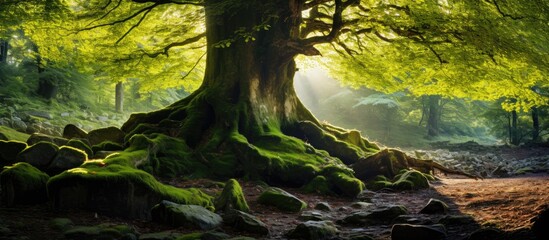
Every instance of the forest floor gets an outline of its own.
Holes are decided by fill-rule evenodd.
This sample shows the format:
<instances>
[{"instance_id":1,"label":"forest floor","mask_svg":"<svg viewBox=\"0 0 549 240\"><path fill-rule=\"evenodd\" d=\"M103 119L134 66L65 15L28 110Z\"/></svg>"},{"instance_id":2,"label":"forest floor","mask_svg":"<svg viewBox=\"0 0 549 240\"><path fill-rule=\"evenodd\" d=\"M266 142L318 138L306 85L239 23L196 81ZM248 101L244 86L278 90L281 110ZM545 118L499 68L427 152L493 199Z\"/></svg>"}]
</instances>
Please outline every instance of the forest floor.
<instances>
[{"instance_id":1,"label":"forest floor","mask_svg":"<svg viewBox=\"0 0 549 240\"><path fill-rule=\"evenodd\" d=\"M432 182L430 188L421 190L399 192L383 191L375 193L370 200L373 205L378 206L393 204L405 206L411 214L408 220L415 219L421 224L438 222L441 217L437 216L417 214L431 198L442 200L449 205L449 215L458 216L469 215L475 220L455 225L446 226L449 240L465 239L472 232L483 227L493 227L510 232L531 227L531 219L549 203L549 173L537 173L504 178L492 178L481 180L468 179L457 176L440 175L437 181ZM18 206L11 208L0 208L0 239L63 239L63 233L52 228L51 221L55 218L69 218L77 225L90 226L104 223L127 224L133 226L141 233L168 231L187 233L199 231L182 227L174 229L154 223L135 220L132 221L104 216L91 212L80 211L74 212L52 212L47 204L29 206ZM267 238L234 231L232 228L223 227L223 231L232 236L249 236L261 239L286 239L285 234L292 230L302 221L298 219L301 213L285 213L272 208L258 204L256 200L262 190L261 184L254 182L240 181L252 213L268 225L271 233ZM320 202L329 203L333 210L329 212L321 212L324 218L335 222L360 209L353 205L359 199L352 199L303 193L300 189L282 188L308 203L307 211L314 211L314 206ZM353 236L368 235L378 239L390 239L391 225L363 226L351 226L338 224L341 239L347 239ZM173 179L166 183L179 187L197 187L211 194L218 193L223 189L209 180L183 180ZM539 148L531 153L539 156ZM530 239L531 235L526 235L519 239ZM528 154L524 151L518 151L517 154ZM541 153L549 154L549 150Z\"/></svg>"}]
</instances>

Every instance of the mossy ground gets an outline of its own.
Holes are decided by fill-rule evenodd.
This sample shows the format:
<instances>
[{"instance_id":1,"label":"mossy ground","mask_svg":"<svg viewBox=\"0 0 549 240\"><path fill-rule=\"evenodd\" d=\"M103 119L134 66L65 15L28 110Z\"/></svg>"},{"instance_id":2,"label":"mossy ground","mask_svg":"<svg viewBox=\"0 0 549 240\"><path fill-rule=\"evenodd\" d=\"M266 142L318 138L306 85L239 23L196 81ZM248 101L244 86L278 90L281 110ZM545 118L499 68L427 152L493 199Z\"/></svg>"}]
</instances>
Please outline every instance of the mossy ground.
<instances>
[{"instance_id":1,"label":"mossy ground","mask_svg":"<svg viewBox=\"0 0 549 240\"><path fill-rule=\"evenodd\" d=\"M28 134L19 132L11 128L4 126L0 126L0 133L4 134L9 140L15 140L23 142L26 142L30 135Z\"/></svg>"},{"instance_id":2,"label":"mossy ground","mask_svg":"<svg viewBox=\"0 0 549 240\"><path fill-rule=\"evenodd\" d=\"M429 180L434 180L433 175L423 173L416 170L407 170L402 170L391 180L382 175L378 176L366 184L367 188L373 190L378 190L386 188L388 189L403 190L412 190L428 188L429 186Z\"/></svg>"}]
</instances>

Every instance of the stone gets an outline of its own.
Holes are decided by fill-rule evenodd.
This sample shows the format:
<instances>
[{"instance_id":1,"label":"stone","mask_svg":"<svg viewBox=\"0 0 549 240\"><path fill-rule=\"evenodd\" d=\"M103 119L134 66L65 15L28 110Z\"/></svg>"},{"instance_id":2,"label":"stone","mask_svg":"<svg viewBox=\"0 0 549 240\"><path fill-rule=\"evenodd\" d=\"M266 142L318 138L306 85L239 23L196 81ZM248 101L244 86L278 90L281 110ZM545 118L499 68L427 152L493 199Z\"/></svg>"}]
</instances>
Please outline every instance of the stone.
<instances>
[{"instance_id":1,"label":"stone","mask_svg":"<svg viewBox=\"0 0 549 240\"><path fill-rule=\"evenodd\" d=\"M88 157L92 157L94 155L92 150L90 146L86 143L85 142L87 139L83 139L86 140L84 141L81 139L77 139L73 138L68 141L66 145L67 146L73 147L79 149L83 151L87 154Z\"/></svg>"},{"instance_id":2,"label":"stone","mask_svg":"<svg viewBox=\"0 0 549 240\"><path fill-rule=\"evenodd\" d=\"M58 146L52 143L48 142L40 142L28 147L21 152L17 156L17 162L24 162L28 163L37 168L43 170L47 168L59 150Z\"/></svg>"},{"instance_id":3,"label":"stone","mask_svg":"<svg viewBox=\"0 0 549 240\"><path fill-rule=\"evenodd\" d=\"M114 127L109 127L105 128L102 128L93 130L88 133L87 137L90 142L92 146L99 144L105 141L108 141L116 143L122 145L124 144L124 140L125 134L123 131L118 128Z\"/></svg>"},{"instance_id":4,"label":"stone","mask_svg":"<svg viewBox=\"0 0 549 240\"><path fill-rule=\"evenodd\" d=\"M267 225L261 221L256 217L250 214L237 210L228 210L223 217L224 224L231 226L238 230L256 234L264 236L269 234L269 229Z\"/></svg>"},{"instance_id":5,"label":"stone","mask_svg":"<svg viewBox=\"0 0 549 240\"><path fill-rule=\"evenodd\" d=\"M42 141L53 143L59 146L66 145L68 141L68 139L57 137L52 136L44 134L38 133L33 133L27 140L27 144L29 145L33 145L39 142L43 142Z\"/></svg>"},{"instance_id":6,"label":"stone","mask_svg":"<svg viewBox=\"0 0 549 240\"><path fill-rule=\"evenodd\" d=\"M72 147L66 146L62 146L57 152L57 153L49 165L46 170L51 175L55 175L69 169L75 168L81 165L88 160L87 155L84 151Z\"/></svg>"},{"instance_id":7,"label":"stone","mask_svg":"<svg viewBox=\"0 0 549 240\"><path fill-rule=\"evenodd\" d=\"M332 210L332 209L329 203L325 202L320 202L315 205L314 209L323 211L327 212L331 212Z\"/></svg>"},{"instance_id":8,"label":"stone","mask_svg":"<svg viewBox=\"0 0 549 240\"><path fill-rule=\"evenodd\" d=\"M87 137L88 133L75 125L71 124L69 124L64 127L62 136L67 139L79 138L83 138L87 139Z\"/></svg>"},{"instance_id":9,"label":"stone","mask_svg":"<svg viewBox=\"0 0 549 240\"><path fill-rule=\"evenodd\" d=\"M447 214L448 212L448 205L442 201L439 201L441 200L431 198L425 207L420 210L419 213L422 214Z\"/></svg>"},{"instance_id":10,"label":"stone","mask_svg":"<svg viewBox=\"0 0 549 240\"><path fill-rule=\"evenodd\" d=\"M288 233L287 236L290 239L321 240L328 239L332 239L339 232L336 226L333 222L329 221L308 221L306 222L300 223L297 227Z\"/></svg>"},{"instance_id":11,"label":"stone","mask_svg":"<svg viewBox=\"0 0 549 240\"><path fill-rule=\"evenodd\" d=\"M301 214L298 218L298 220L305 221L321 221L326 220L326 216L321 212L317 211L305 211L301 213Z\"/></svg>"},{"instance_id":12,"label":"stone","mask_svg":"<svg viewBox=\"0 0 549 240\"><path fill-rule=\"evenodd\" d=\"M229 239L230 237L231 236L227 234L222 232L214 231L208 231L210 232L206 232L201 235L200 240L220 240Z\"/></svg>"},{"instance_id":13,"label":"stone","mask_svg":"<svg viewBox=\"0 0 549 240\"><path fill-rule=\"evenodd\" d=\"M222 224L222 217L201 206L195 205L182 205L164 200L159 204L153 207L151 211L152 219L153 221L176 227L183 226L190 226L199 228L205 230L209 230L218 227Z\"/></svg>"},{"instance_id":14,"label":"stone","mask_svg":"<svg viewBox=\"0 0 549 240\"><path fill-rule=\"evenodd\" d=\"M539 239L549 239L549 234L547 230L548 228L549 230L549 206L546 205L540 212L537 216L532 219L533 224L531 228L535 236Z\"/></svg>"},{"instance_id":15,"label":"stone","mask_svg":"<svg viewBox=\"0 0 549 240\"><path fill-rule=\"evenodd\" d=\"M357 198L358 200L363 202L372 203L373 198L377 195L377 193L373 191L367 190L363 190L362 192L358 194Z\"/></svg>"},{"instance_id":16,"label":"stone","mask_svg":"<svg viewBox=\"0 0 549 240\"><path fill-rule=\"evenodd\" d=\"M3 133L0 132L0 140L8 141L9 140L7 136Z\"/></svg>"},{"instance_id":17,"label":"stone","mask_svg":"<svg viewBox=\"0 0 549 240\"><path fill-rule=\"evenodd\" d=\"M101 143L93 146L91 148L94 153L102 151L121 151L125 148L122 145L114 142L109 141L105 141Z\"/></svg>"},{"instance_id":18,"label":"stone","mask_svg":"<svg viewBox=\"0 0 549 240\"><path fill-rule=\"evenodd\" d=\"M277 208L282 211L291 212L299 212L307 207L306 203L293 195L279 188L271 187L264 191L258 198L258 203L266 205L273 206Z\"/></svg>"},{"instance_id":19,"label":"stone","mask_svg":"<svg viewBox=\"0 0 549 240\"><path fill-rule=\"evenodd\" d=\"M68 112L67 112L60 113L60 116L63 117L69 117L70 115L70 113Z\"/></svg>"},{"instance_id":20,"label":"stone","mask_svg":"<svg viewBox=\"0 0 549 240\"><path fill-rule=\"evenodd\" d=\"M388 206L378 209L371 211L365 211L355 212L344 218L342 222L355 225L362 225L367 224L365 225L387 224L392 222L396 218L401 215L405 215L408 214L408 210L404 206L396 205L391 205L393 206Z\"/></svg>"},{"instance_id":21,"label":"stone","mask_svg":"<svg viewBox=\"0 0 549 240\"><path fill-rule=\"evenodd\" d=\"M0 174L2 204L8 206L12 206L16 204L30 204L46 202L48 200L47 195L46 184L49 178L49 176L27 163L23 162L9 167L4 167L4 170Z\"/></svg>"},{"instance_id":22,"label":"stone","mask_svg":"<svg viewBox=\"0 0 549 240\"><path fill-rule=\"evenodd\" d=\"M506 239L505 234L504 232L498 229L492 228L482 228L475 231L468 236L467 240L485 240L502 239Z\"/></svg>"},{"instance_id":23,"label":"stone","mask_svg":"<svg viewBox=\"0 0 549 240\"><path fill-rule=\"evenodd\" d=\"M221 194L215 201L215 209L218 211L225 211L233 209L245 212L249 212L250 210L248 205L246 201L240 185L235 179L229 179L225 184Z\"/></svg>"},{"instance_id":24,"label":"stone","mask_svg":"<svg viewBox=\"0 0 549 240\"><path fill-rule=\"evenodd\" d=\"M22 132L26 132L27 127L28 127L26 123L24 122L19 118L14 117L13 119L12 117L11 124L12 128L16 130L17 131Z\"/></svg>"},{"instance_id":25,"label":"stone","mask_svg":"<svg viewBox=\"0 0 549 240\"><path fill-rule=\"evenodd\" d=\"M372 203L360 202L355 202L351 204L350 207L354 209L366 209L370 207L371 205L372 207Z\"/></svg>"},{"instance_id":26,"label":"stone","mask_svg":"<svg viewBox=\"0 0 549 240\"><path fill-rule=\"evenodd\" d=\"M10 165L17 162L17 155L26 148L29 146L26 143L17 141L8 141L0 140L0 167Z\"/></svg>"},{"instance_id":27,"label":"stone","mask_svg":"<svg viewBox=\"0 0 549 240\"><path fill-rule=\"evenodd\" d=\"M73 221L67 218L55 218L50 221L50 224L52 228L60 231L66 231L73 227L74 225Z\"/></svg>"},{"instance_id":28,"label":"stone","mask_svg":"<svg viewBox=\"0 0 549 240\"><path fill-rule=\"evenodd\" d=\"M391 230L391 239L394 240L422 239L434 240L445 239L447 235L444 225L439 224L433 225L423 225L401 224L394 224Z\"/></svg>"},{"instance_id":29,"label":"stone","mask_svg":"<svg viewBox=\"0 0 549 240\"><path fill-rule=\"evenodd\" d=\"M184 234L170 231L163 231L165 232L151 233L143 234L139 236L139 240L174 240L178 238Z\"/></svg>"},{"instance_id":30,"label":"stone","mask_svg":"<svg viewBox=\"0 0 549 240\"><path fill-rule=\"evenodd\" d=\"M105 224L101 224L96 226L77 226L65 231L64 234L65 239L72 240L96 240L119 239L126 239L130 240L133 239L137 239L137 234L136 230L132 227L127 225L117 225Z\"/></svg>"}]
</instances>

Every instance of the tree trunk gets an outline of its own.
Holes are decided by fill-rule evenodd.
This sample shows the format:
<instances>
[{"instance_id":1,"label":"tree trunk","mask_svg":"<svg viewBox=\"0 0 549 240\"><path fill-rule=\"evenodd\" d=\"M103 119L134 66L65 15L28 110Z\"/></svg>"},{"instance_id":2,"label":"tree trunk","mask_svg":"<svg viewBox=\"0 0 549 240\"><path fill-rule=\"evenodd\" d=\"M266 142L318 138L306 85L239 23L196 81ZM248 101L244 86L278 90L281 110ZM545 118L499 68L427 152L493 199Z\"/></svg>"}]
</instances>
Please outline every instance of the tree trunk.
<instances>
[{"instance_id":1,"label":"tree trunk","mask_svg":"<svg viewBox=\"0 0 549 240\"><path fill-rule=\"evenodd\" d=\"M532 130L532 141L536 142L540 141L540 135L539 137L540 132L539 113L539 109L536 107L532 107L532 123L533 121Z\"/></svg>"},{"instance_id":2,"label":"tree trunk","mask_svg":"<svg viewBox=\"0 0 549 240\"><path fill-rule=\"evenodd\" d=\"M440 103L441 97L437 95L433 95L428 97L428 102L429 112L427 122L428 136L430 137L434 137L439 135L439 119Z\"/></svg>"},{"instance_id":3,"label":"tree trunk","mask_svg":"<svg viewBox=\"0 0 549 240\"><path fill-rule=\"evenodd\" d=\"M511 144L515 145L519 145L520 141L520 138L518 130L518 115L516 111L514 109L511 113Z\"/></svg>"},{"instance_id":4,"label":"tree trunk","mask_svg":"<svg viewBox=\"0 0 549 240\"><path fill-rule=\"evenodd\" d=\"M2 40L0 38L0 63L5 64L7 63L8 48L9 46L8 41Z\"/></svg>"},{"instance_id":5,"label":"tree trunk","mask_svg":"<svg viewBox=\"0 0 549 240\"><path fill-rule=\"evenodd\" d=\"M115 108L117 112L123 112L123 108L124 92L123 82L119 82L116 84L115 91Z\"/></svg>"}]
</instances>

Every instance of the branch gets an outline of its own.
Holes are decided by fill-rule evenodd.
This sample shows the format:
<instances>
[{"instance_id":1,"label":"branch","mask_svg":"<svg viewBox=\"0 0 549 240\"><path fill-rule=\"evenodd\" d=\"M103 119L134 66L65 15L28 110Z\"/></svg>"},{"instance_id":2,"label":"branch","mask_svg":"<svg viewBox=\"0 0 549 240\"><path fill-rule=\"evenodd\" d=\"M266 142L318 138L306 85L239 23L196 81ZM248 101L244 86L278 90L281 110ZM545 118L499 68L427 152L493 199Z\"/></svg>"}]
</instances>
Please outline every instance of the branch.
<instances>
[{"instance_id":1,"label":"branch","mask_svg":"<svg viewBox=\"0 0 549 240\"><path fill-rule=\"evenodd\" d=\"M344 23L342 13L346 8L361 1L357 0L349 0L345 2L342 0L335 0L335 9L334 13L332 17L332 26L331 30L328 35L321 36L317 36L302 40L302 44L310 47L317 44L322 43L328 43L333 41L337 38L345 24Z\"/></svg>"},{"instance_id":2,"label":"branch","mask_svg":"<svg viewBox=\"0 0 549 240\"><path fill-rule=\"evenodd\" d=\"M207 52L204 52L201 56L195 63L189 71L181 78L182 80L186 78L188 76L189 76L191 72L195 69L200 62L202 58L206 55Z\"/></svg>"},{"instance_id":3,"label":"branch","mask_svg":"<svg viewBox=\"0 0 549 240\"><path fill-rule=\"evenodd\" d=\"M141 23L152 10L152 8L148 10L147 10L136 24L135 24L115 42L115 46L117 44L125 38L130 32L141 24Z\"/></svg>"},{"instance_id":4,"label":"branch","mask_svg":"<svg viewBox=\"0 0 549 240\"><path fill-rule=\"evenodd\" d=\"M142 51L143 53L151 58L154 58L160 55L162 55L169 56L168 52L171 48L175 47L182 46L197 42L201 39L205 37L206 37L206 33L202 33L198 35L184 40L185 41L171 43L166 46L161 50L157 52L152 53L148 53L143 50Z\"/></svg>"},{"instance_id":5,"label":"branch","mask_svg":"<svg viewBox=\"0 0 549 240\"><path fill-rule=\"evenodd\" d=\"M95 29L100 27L111 26L128 21L132 19L142 13L147 11L151 11L151 10L159 5L161 5L157 3L152 5L151 5L142 9L141 9L133 14L123 19L122 19L108 23L100 24L94 26L88 27L78 30L78 32L82 31L86 31Z\"/></svg>"},{"instance_id":6,"label":"branch","mask_svg":"<svg viewBox=\"0 0 549 240\"><path fill-rule=\"evenodd\" d=\"M203 6L204 4L204 0L182 0L178 1L174 0L132 0L133 2L138 3L146 3L165 4L171 4L184 5L188 5Z\"/></svg>"},{"instance_id":7,"label":"branch","mask_svg":"<svg viewBox=\"0 0 549 240\"><path fill-rule=\"evenodd\" d=\"M514 20L518 20L526 18L522 16L514 16L510 14L508 14L502 11L502 9L501 9L497 0L493 0L493 4L494 4L498 12L504 17L508 17Z\"/></svg>"}]
</instances>

